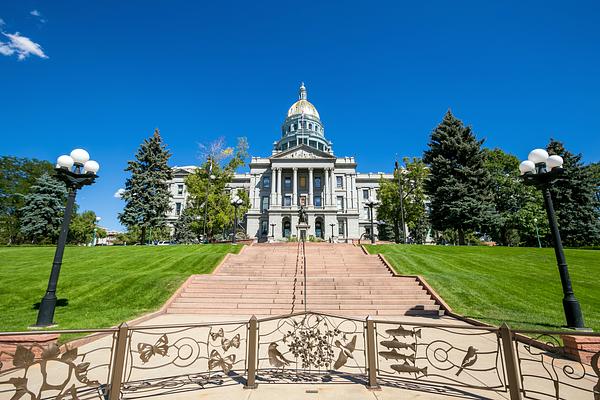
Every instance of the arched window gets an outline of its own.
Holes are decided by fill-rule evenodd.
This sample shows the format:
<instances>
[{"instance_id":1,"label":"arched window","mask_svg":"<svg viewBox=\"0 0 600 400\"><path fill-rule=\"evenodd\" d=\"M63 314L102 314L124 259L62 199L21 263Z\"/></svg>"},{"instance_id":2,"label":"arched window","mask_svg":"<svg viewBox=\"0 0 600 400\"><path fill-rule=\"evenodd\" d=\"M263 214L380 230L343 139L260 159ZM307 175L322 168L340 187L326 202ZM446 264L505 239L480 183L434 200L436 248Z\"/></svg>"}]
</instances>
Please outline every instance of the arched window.
<instances>
[{"instance_id":1,"label":"arched window","mask_svg":"<svg viewBox=\"0 0 600 400\"><path fill-rule=\"evenodd\" d=\"M283 237L290 238L291 234L291 223L289 220L285 220L283 224Z\"/></svg>"},{"instance_id":2,"label":"arched window","mask_svg":"<svg viewBox=\"0 0 600 400\"><path fill-rule=\"evenodd\" d=\"M309 123L309 129L312 130L313 128L313 124L311 123Z\"/></svg>"},{"instance_id":3,"label":"arched window","mask_svg":"<svg viewBox=\"0 0 600 400\"><path fill-rule=\"evenodd\" d=\"M323 239L323 228L322 223L320 220L316 220L318 221L315 221L315 236L319 238Z\"/></svg>"}]
</instances>

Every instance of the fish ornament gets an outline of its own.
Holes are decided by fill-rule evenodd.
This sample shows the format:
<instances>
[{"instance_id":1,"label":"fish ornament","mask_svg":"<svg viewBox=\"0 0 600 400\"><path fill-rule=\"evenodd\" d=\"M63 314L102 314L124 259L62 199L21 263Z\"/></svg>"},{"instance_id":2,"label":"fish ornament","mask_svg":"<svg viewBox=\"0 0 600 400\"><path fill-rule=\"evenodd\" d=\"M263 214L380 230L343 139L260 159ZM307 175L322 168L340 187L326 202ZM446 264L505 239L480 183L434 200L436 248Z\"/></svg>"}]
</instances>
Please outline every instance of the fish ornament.
<instances>
[{"instance_id":1,"label":"fish ornament","mask_svg":"<svg viewBox=\"0 0 600 400\"><path fill-rule=\"evenodd\" d=\"M222 346L224 352L228 351L230 347L239 348L240 344L240 334L238 334L231 339L222 338L221 343L221 348Z\"/></svg>"},{"instance_id":2,"label":"fish ornament","mask_svg":"<svg viewBox=\"0 0 600 400\"><path fill-rule=\"evenodd\" d=\"M393 364L389 366L394 370L399 373L414 373L416 378L420 372L423 376L427 376L427 367L420 368L416 366L411 365L407 362L403 363L405 364Z\"/></svg>"},{"instance_id":3,"label":"fish ornament","mask_svg":"<svg viewBox=\"0 0 600 400\"><path fill-rule=\"evenodd\" d=\"M409 361L413 363L414 365L415 360L415 356L413 355L407 355L400 353L394 349L390 350L392 351L380 351L379 354L387 360L391 359L394 360L400 360Z\"/></svg>"},{"instance_id":4,"label":"fish ornament","mask_svg":"<svg viewBox=\"0 0 600 400\"><path fill-rule=\"evenodd\" d=\"M421 329L414 330L414 329L409 330L402 327L402 325L399 325L398 328L385 330L385 332L389 335L396 337L396 336L401 337L416 337L421 338Z\"/></svg>"},{"instance_id":5,"label":"fish ornament","mask_svg":"<svg viewBox=\"0 0 600 400\"><path fill-rule=\"evenodd\" d=\"M339 348L340 352L336 361L334 364L333 368L337 370L347 363L348 358L354 359L352 354L355 349L356 345L356 340L357 336L355 334L351 341L344 345L338 340L335 341L335 346Z\"/></svg>"},{"instance_id":6,"label":"fish ornament","mask_svg":"<svg viewBox=\"0 0 600 400\"><path fill-rule=\"evenodd\" d=\"M168 352L168 339L166 334L163 334L154 345L152 345L145 343L138 343L138 347L137 345L139 356L143 363L147 363L154 355L166 356Z\"/></svg>"},{"instance_id":7,"label":"fish ornament","mask_svg":"<svg viewBox=\"0 0 600 400\"><path fill-rule=\"evenodd\" d=\"M405 343L401 342L395 338L392 340L385 340L380 342L381 345L389 349L410 349L414 352L416 352L416 344L414 343Z\"/></svg>"},{"instance_id":8,"label":"fish ornament","mask_svg":"<svg viewBox=\"0 0 600 400\"><path fill-rule=\"evenodd\" d=\"M219 354L217 350L213 349L210 354L210 357L208 363L208 367L210 371L218 367L220 367L225 374L228 374L231 370L236 357L234 353L228 356L223 357Z\"/></svg>"}]
</instances>

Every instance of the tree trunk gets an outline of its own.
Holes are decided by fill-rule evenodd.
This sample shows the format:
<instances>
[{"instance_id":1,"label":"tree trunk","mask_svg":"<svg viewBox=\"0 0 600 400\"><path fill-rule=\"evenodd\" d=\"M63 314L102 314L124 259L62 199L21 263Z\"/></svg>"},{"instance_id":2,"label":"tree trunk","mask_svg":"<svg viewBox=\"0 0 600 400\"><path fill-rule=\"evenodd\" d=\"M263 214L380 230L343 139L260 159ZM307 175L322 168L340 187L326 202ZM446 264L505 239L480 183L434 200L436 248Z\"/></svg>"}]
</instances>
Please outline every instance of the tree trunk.
<instances>
[{"instance_id":1,"label":"tree trunk","mask_svg":"<svg viewBox=\"0 0 600 400\"><path fill-rule=\"evenodd\" d=\"M462 227L458 229L458 233L459 245L465 245L465 233Z\"/></svg>"},{"instance_id":2,"label":"tree trunk","mask_svg":"<svg viewBox=\"0 0 600 400\"><path fill-rule=\"evenodd\" d=\"M395 242L397 244L401 242L400 234L399 221L396 219L394 219L394 225L393 223L394 228L394 232Z\"/></svg>"},{"instance_id":3,"label":"tree trunk","mask_svg":"<svg viewBox=\"0 0 600 400\"><path fill-rule=\"evenodd\" d=\"M141 229L140 240L140 244L145 244L146 232L146 227L144 226L143 225Z\"/></svg>"}]
</instances>

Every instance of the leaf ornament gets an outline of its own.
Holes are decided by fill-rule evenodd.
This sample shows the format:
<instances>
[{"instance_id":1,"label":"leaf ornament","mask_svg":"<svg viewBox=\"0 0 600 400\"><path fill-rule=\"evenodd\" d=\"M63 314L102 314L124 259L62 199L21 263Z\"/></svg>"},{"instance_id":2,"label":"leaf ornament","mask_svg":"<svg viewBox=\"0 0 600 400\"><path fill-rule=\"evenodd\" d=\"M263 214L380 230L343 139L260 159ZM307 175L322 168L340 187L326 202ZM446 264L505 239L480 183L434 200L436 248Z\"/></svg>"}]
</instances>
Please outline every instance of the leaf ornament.
<instances>
[{"instance_id":1,"label":"leaf ornament","mask_svg":"<svg viewBox=\"0 0 600 400\"><path fill-rule=\"evenodd\" d=\"M166 335L167 334L163 334L154 345L152 345L145 343L138 343L138 352L143 363L145 363L149 361L151 357L155 355L166 356L168 351L168 339Z\"/></svg>"},{"instance_id":2,"label":"leaf ornament","mask_svg":"<svg viewBox=\"0 0 600 400\"><path fill-rule=\"evenodd\" d=\"M232 354L224 358L218 353L218 351L213 349L210 354L210 358L208 362L208 367L210 371L214 369L219 366L223 371L226 375L232 368L233 364L235 361L235 354Z\"/></svg>"},{"instance_id":3,"label":"leaf ornament","mask_svg":"<svg viewBox=\"0 0 600 400\"><path fill-rule=\"evenodd\" d=\"M210 336L212 340L212 341L216 341L219 337L224 338L224 332L223 328L220 328L218 332L210 332Z\"/></svg>"},{"instance_id":4,"label":"leaf ornament","mask_svg":"<svg viewBox=\"0 0 600 400\"><path fill-rule=\"evenodd\" d=\"M18 345L16 349L15 353L13 357L13 365L20 368L26 368L34 363L34 356L33 352L29 349L24 347L25 346Z\"/></svg>"},{"instance_id":5,"label":"leaf ornament","mask_svg":"<svg viewBox=\"0 0 600 400\"><path fill-rule=\"evenodd\" d=\"M237 334L236 336L231 339L230 339L223 338L221 341L221 345L224 351L228 351L230 347L239 348L240 344L240 334Z\"/></svg>"}]
</instances>

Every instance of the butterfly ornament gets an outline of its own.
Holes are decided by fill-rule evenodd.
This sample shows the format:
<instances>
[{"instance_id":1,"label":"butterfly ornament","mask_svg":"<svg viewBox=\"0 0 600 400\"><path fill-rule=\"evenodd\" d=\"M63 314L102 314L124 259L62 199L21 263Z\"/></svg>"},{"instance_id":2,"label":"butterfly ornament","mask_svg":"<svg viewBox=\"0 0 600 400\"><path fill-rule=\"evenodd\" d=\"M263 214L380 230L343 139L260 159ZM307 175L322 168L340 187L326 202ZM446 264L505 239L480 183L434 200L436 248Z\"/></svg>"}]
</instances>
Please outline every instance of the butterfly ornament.
<instances>
[{"instance_id":1,"label":"butterfly ornament","mask_svg":"<svg viewBox=\"0 0 600 400\"><path fill-rule=\"evenodd\" d=\"M239 348L240 344L240 334L238 334L231 339L222 338L221 343L221 347L223 348L224 352L227 352L231 347L238 348Z\"/></svg>"},{"instance_id":2,"label":"butterfly ornament","mask_svg":"<svg viewBox=\"0 0 600 400\"><path fill-rule=\"evenodd\" d=\"M169 346L168 341L166 334L163 334L154 345L152 345L145 343L138 343L137 349L141 359L143 363L147 363L154 355L167 356Z\"/></svg>"},{"instance_id":3,"label":"butterfly ornament","mask_svg":"<svg viewBox=\"0 0 600 400\"><path fill-rule=\"evenodd\" d=\"M218 367L222 369L222 371L226 374L230 372L232 368L236 358L235 354L232 354L223 358L218 352L218 351L213 349L210 354L210 358L208 362L208 367L210 371Z\"/></svg>"}]
</instances>

